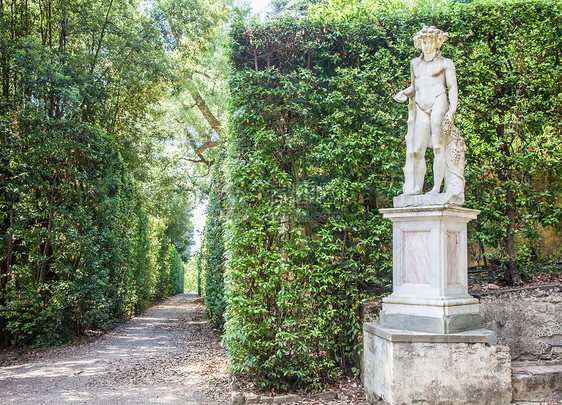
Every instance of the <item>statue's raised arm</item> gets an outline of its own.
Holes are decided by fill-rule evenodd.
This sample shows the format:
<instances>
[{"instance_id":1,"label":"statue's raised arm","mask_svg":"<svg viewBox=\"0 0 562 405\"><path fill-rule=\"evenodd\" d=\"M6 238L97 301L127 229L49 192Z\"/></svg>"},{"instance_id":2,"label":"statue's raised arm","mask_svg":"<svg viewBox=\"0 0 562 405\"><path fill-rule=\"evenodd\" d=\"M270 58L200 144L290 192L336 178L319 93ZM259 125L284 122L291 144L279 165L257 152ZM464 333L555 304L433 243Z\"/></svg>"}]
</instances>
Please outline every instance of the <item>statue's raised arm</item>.
<instances>
[{"instance_id":1,"label":"statue's raised arm","mask_svg":"<svg viewBox=\"0 0 562 405\"><path fill-rule=\"evenodd\" d=\"M411 62L411 85L394 96L395 101L404 102L409 99L408 131L406 137L406 163L404 167L405 179L403 190L405 195L419 195L423 193L423 187L426 170L425 153L429 146L434 152L433 172L434 183L429 195L450 194L453 188L447 186L448 154L447 148L451 136L462 139L453 123L458 103L458 88L454 63L441 55L441 45L446 41L448 34L432 26L424 26L414 37L414 46L422 50L422 54ZM456 168L454 172L461 175L462 191L455 187L453 201L445 201L461 205L464 200L464 179L462 175L464 168L464 142L462 148L455 143L455 147L462 149L462 169ZM441 188L445 178L445 191L441 194ZM445 195L437 200L446 200Z\"/></svg>"}]
</instances>

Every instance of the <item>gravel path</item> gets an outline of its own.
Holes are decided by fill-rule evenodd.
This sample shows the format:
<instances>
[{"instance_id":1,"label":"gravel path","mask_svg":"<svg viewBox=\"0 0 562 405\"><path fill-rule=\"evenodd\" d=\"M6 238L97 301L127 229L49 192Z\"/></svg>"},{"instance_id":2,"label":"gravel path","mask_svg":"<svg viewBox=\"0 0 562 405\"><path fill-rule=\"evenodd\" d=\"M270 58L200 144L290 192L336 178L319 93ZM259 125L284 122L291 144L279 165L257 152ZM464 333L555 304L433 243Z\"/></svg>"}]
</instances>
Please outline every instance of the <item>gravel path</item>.
<instances>
[{"instance_id":1,"label":"gravel path","mask_svg":"<svg viewBox=\"0 0 562 405\"><path fill-rule=\"evenodd\" d=\"M0 367L0 404L57 404L76 403L99 404L177 404L192 405L211 404L216 405L229 403L230 397L227 368L227 351L218 343L209 326L201 299L193 294L183 294L172 297L89 344L49 349L33 355L31 360L17 361L17 364Z\"/></svg>"}]
</instances>

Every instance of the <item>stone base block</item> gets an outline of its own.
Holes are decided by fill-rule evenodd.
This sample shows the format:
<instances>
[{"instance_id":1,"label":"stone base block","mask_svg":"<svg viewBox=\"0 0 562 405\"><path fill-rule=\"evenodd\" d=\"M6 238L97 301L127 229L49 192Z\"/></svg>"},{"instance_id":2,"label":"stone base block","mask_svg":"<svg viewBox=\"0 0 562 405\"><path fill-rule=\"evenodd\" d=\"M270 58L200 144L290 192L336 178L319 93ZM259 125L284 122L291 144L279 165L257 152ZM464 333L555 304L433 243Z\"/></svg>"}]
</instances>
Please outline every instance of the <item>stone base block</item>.
<instances>
[{"instance_id":1,"label":"stone base block","mask_svg":"<svg viewBox=\"0 0 562 405\"><path fill-rule=\"evenodd\" d=\"M500 346L490 346L496 342L495 333L485 330L476 330L454 334L435 334L382 328L375 323L364 323L363 382L369 404L401 405L406 404L433 405L482 405L486 404L503 405L510 404L512 399L511 372L511 361L508 348Z\"/></svg>"},{"instance_id":2,"label":"stone base block","mask_svg":"<svg viewBox=\"0 0 562 405\"><path fill-rule=\"evenodd\" d=\"M383 310L380 314L381 323L385 328L402 329L406 329L416 331L443 334L447 334L479 329L482 327L481 317L479 313L457 314L440 317L432 317L428 316L394 313L389 313Z\"/></svg>"},{"instance_id":3,"label":"stone base block","mask_svg":"<svg viewBox=\"0 0 562 405\"><path fill-rule=\"evenodd\" d=\"M413 207L439 205L443 205L448 204L458 206L462 206L464 202L464 194L452 194L440 193L438 194L431 194L409 195L403 194L393 198L393 205L395 208L408 207Z\"/></svg>"},{"instance_id":4,"label":"stone base block","mask_svg":"<svg viewBox=\"0 0 562 405\"><path fill-rule=\"evenodd\" d=\"M514 367L512 371L513 397L513 401L531 401L547 403L562 403L562 365L555 365L551 366L532 366Z\"/></svg>"}]
</instances>

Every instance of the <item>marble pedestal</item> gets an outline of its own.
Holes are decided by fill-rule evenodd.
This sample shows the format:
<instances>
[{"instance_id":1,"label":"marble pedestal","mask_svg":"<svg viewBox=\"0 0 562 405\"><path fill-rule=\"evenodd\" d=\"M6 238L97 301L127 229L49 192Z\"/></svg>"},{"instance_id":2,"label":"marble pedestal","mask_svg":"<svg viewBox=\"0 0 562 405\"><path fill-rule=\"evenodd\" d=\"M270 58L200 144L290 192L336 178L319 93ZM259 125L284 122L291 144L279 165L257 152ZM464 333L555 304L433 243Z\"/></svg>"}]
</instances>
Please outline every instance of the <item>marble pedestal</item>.
<instances>
[{"instance_id":1,"label":"marble pedestal","mask_svg":"<svg viewBox=\"0 0 562 405\"><path fill-rule=\"evenodd\" d=\"M511 382L511 360L508 348L494 345L497 338L493 332L481 329L453 334L439 334L382 328L376 323L365 323L363 329L364 346L362 376L368 403L372 405L378 404L393 405L415 404L432 405L483 405L487 404L502 405L510 404L512 399Z\"/></svg>"},{"instance_id":2,"label":"marble pedestal","mask_svg":"<svg viewBox=\"0 0 562 405\"><path fill-rule=\"evenodd\" d=\"M381 209L382 216L393 221L393 294L384 299L380 316L381 326L386 328L401 329L442 334L452 333L481 328L481 321L477 300L468 294L467 269L467 222L476 218L479 211L445 204L429 206Z\"/></svg>"},{"instance_id":3,"label":"marble pedestal","mask_svg":"<svg viewBox=\"0 0 562 405\"><path fill-rule=\"evenodd\" d=\"M393 222L393 293L383 301L379 324L367 323L363 325L364 348L362 366L363 381L369 404L401 405L406 404L444 405L509 404L511 400L511 361L508 349L496 345L497 339L494 332L482 329L478 300L468 295L467 256L467 222L476 218L479 211L446 204L415 206L422 203L439 202L442 196L402 196L395 201L395 208L379 210L383 216Z\"/></svg>"}]
</instances>

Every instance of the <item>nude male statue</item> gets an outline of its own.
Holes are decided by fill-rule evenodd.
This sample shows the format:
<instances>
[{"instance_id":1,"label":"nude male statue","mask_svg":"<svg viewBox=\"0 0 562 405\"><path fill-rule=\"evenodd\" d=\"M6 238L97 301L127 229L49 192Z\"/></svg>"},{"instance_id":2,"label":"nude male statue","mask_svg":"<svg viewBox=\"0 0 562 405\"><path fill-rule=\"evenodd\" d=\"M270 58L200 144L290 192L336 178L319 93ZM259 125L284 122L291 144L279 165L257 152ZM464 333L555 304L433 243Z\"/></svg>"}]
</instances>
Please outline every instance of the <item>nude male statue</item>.
<instances>
[{"instance_id":1,"label":"nude male statue","mask_svg":"<svg viewBox=\"0 0 562 405\"><path fill-rule=\"evenodd\" d=\"M396 101L403 102L410 98L409 107L408 132L406 136L406 163L404 168L405 178L403 189L404 194L409 195L422 194L426 170L425 153L428 146L433 148L434 154L433 172L434 176L434 184L430 194L440 193L441 186L445 177L446 161L447 128L452 127L458 103L458 91L455 67L452 61L441 56L440 49L448 34L434 27L424 26L414 37L414 46L422 50L423 54L411 62L411 86L399 92L394 97Z\"/></svg>"}]
</instances>

